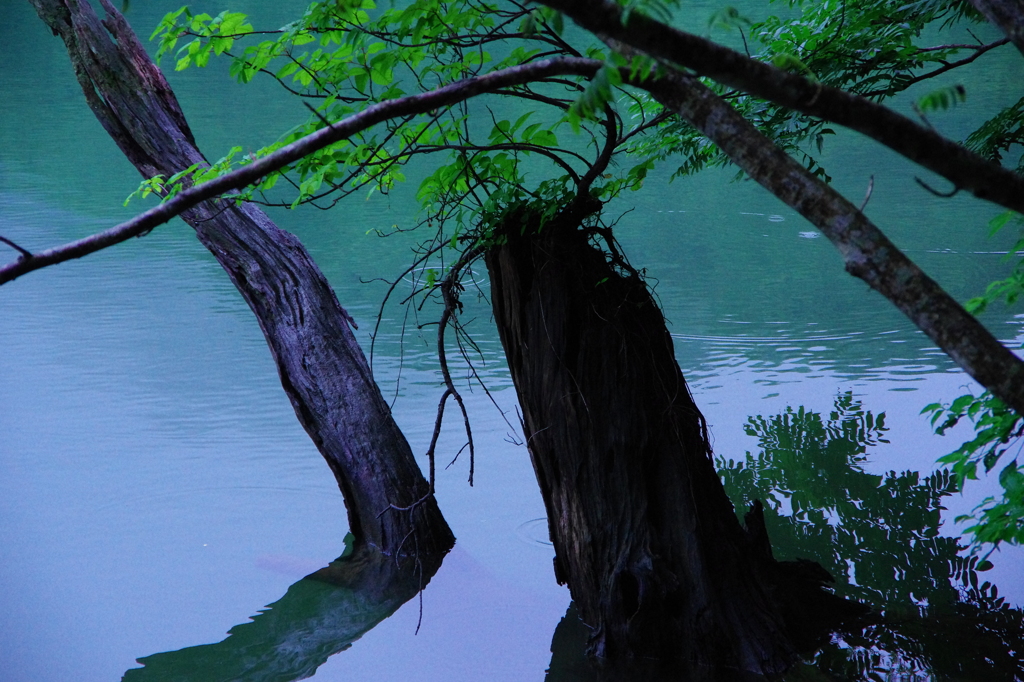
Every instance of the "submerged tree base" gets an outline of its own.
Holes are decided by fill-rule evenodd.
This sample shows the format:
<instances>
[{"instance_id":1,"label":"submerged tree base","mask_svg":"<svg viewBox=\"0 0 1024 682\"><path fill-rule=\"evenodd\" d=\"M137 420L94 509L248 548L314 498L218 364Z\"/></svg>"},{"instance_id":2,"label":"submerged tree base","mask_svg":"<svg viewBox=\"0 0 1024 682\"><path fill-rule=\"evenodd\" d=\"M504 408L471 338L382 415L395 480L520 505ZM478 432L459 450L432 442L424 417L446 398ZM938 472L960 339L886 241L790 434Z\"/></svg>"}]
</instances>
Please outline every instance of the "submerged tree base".
<instances>
[{"instance_id":1,"label":"submerged tree base","mask_svg":"<svg viewBox=\"0 0 1024 682\"><path fill-rule=\"evenodd\" d=\"M228 680L251 682L282 682L310 678L329 657L344 650L425 588L440 566L446 553L423 553L416 557L400 559L382 554L364 543L354 547L354 537L349 535L345 553L329 565L293 584L282 598L264 609L250 621L233 627L227 638L220 642L151 655L137 660L145 667L127 670L122 682L167 682L174 680L193 682L223 682Z\"/></svg>"},{"instance_id":2,"label":"submerged tree base","mask_svg":"<svg viewBox=\"0 0 1024 682\"><path fill-rule=\"evenodd\" d=\"M589 650L594 656L612 661L651 659L771 675L789 668L800 651L810 650L842 622L866 615L867 608L832 595L825 587L832 577L814 562L778 562L773 558L759 502L753 505L742 527L714 469L705 421L692 398L676 360L664 319L640 275L624 260L604 230L584 223L600 206L573 202L562 214L541 227L538 217L524 208L508 214L486 258L492 281L492 305L522 409L526 440L547 510L558 582L568 584L582 620L592 629Z\"/></svg>"}]
</instances>

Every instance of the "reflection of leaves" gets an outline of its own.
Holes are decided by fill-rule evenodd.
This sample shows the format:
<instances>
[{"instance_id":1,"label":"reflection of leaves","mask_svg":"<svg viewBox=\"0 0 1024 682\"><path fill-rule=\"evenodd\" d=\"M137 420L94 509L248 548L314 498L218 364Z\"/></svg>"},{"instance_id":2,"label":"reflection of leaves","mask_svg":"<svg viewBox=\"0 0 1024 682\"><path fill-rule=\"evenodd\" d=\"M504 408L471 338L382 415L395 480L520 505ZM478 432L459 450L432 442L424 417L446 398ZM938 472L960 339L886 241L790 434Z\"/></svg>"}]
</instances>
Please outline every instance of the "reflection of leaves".
<instances>
[{"instance_id":1,"label":"reflection of leaves","mask_svg":"<svg viewBox=\"0 0 1024 682\"><path fill-rule=\"evenodd\" d=\"M828 418L800 407L771 417L750 417L744 429L757 440L761 451L756 457L748 452L743 461L718 459L716 466L737 509L745 509L756 499L763 500L767 530L778 559L805 558L820 562L836 579L838 593L868 602L885 615L881 622L830 644L792 679L821 679L821 670L844 679L929 679L1024 679L1024 620L1020 611L1009 606L990 583L980 581L978 571L990 568L973 556L962 556L958 539L939 536L943 498L957 491L956 479L944 469L923 477L916 472L890 472L880 477L862 470L870 447L886 442L885 415L866 412L850 393L838 396Z\"/></svg>"},{"instance_id":2,"label":"reflection of leaves","mask_svg":"<svg viewBox=\"0 0 1024 682\"><path fill-rule=\"evenodd\" d=\"M938 537L940 499L956 489L947 472L938 472L922 479L915 472L890 472L883 476L867 473L862 468L869 447L886 442L885 415L863 411L851 394L839 396L828 419L802 408L771 417L751 417L745 431L758 439L762 452L756 457L748 453L744 462L720 462L727 489L741 509L757 498L765 502L767 526L780 559L799 556L816 558L834 575L844 594L878 604L940 598L939 593L952 591L944 600L956 599L950 586L951 560L957 553L956 540Z\"/></svg>"}]
</instances>

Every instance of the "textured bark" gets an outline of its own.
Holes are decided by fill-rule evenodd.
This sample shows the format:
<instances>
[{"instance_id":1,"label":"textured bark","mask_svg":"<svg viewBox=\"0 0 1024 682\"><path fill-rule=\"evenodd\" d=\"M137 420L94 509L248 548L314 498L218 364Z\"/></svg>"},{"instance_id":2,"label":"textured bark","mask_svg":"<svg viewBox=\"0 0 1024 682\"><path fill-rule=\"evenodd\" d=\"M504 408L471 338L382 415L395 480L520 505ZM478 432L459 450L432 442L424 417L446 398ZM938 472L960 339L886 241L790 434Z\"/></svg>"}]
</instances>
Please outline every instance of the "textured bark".
<instances>
[{"instance_id":1,"label":"textured bark","mask_svg":"<svg viewBox=\"0 0 1024 682\"><path fill-rule=\"evenodd\" d=\"M351 531L358 539L387 554L445 552L455 541L433 498L404 437L394 421L350 328L351 319L298 239L279 229L257 208L228 200L202 203L182 214L205 246L215 256L256 315L276 363L283 386L301 422L334 473L345 500ZM101 0L108 16L102 23L87 3L80 0L31 0L43 21L65 41L74 70L94 114L142 176L171 175L195 163L205 163L174 95L158 68L152 63L126 21L106 0Z\"/></svg>"},{"instance_id":2,"label":"textured bark","mask_svg":"<svg viewBox=\"0 0 1024 682\"><path fill-rule=\"evenodd\" d=\"M970 0L973 6L985 16L989 21L996 25L1013 43L1024 56L1024 3L1020 0Z\"/></svg>"},{"instance_id":3,"label":"textured bark","mask_svg":"<svg viewBox=\"0 0 1024 682\"><path fill-rule=\"evenodd\" d=\"M779 564L772 558L759 507L748 514L747 529L740 525L713 465L704 419L693 401L674 356L673 345L661 314L639 276L609 263L605 254L588 243L588 233L578 228L581 214L571 209L537 234L537 218L524 211L508 216L504 228L505 243L488 252L493 309L523 413L525 436L547 510L557 581L568 584L582 620L592 627L591 653L609 659L652 658L771 674L787 668L797 650L814 644L819 623L807 617L827 604L832 615L861 612L820 589L829 576L815 564Z\"/></svg>"},{"instance_id":4,"label":"textured bark","mask_svg":"<svg viewBox=\"0 0 1024 682\"><path fill-rule=\"evenodd\" d=\"M956 188L969 191L978 197L1024 213L1024 177L981 156L900 114L867 99L777 68L695 35L670 27L633 10L627 14L615 0L542 0L544 4L563 12L583 28L602 37L618 41L646 54L693 70L700 75L811 116L833 122L866 135L920 165L948 179Z\"/></svg>"},{"instance_id":5,"label":"textured bark","mask_svg":"<svg viewBox=\"0 0 1024 682\"><path fill-rule=\"evenodd\" d=\"M723 100L692 76L674 71L650 89L663 104L678 113L714 142L746 173L821 230L842 255L848 272L864 281L888 299L974 379L1020 414L1024 414L1024 362L1003 345L975 318L902 252L856 207L780 149Z\"/></svg>"}]
</instances>

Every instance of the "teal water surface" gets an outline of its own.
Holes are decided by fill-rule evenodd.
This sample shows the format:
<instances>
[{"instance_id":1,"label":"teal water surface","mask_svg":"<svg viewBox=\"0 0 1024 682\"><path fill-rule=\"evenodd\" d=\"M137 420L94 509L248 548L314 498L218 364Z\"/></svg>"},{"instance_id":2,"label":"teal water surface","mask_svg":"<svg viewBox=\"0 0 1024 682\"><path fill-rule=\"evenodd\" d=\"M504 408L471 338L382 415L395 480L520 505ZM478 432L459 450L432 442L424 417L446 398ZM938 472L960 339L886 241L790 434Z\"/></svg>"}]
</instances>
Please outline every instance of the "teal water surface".
<instances>
[{"instance_id":1,"label":"teal water surface","mask_svg":"<svg viewBox=\"0 0 1024 682\"><path fill-rule=\"evenodd\" d=\"M0 289L0 638L0 682L115 681L145 656L219 642L270 603L286 603L243 634L317 616L322 589L299 580L342 555L347 529L343 504L330 472L296 421L255 320L226 277L182 222L102 253L27 276ZM790 521L799 475L773 475L771 437L795 413L812 432L850 395L849 423L885 413L883 439L875 432L829 472L857 485L844 499L875 500L898 481L917 491L963 431L938 439L918 412L927 403L950 400L971 387L971 381L881 298L847 275L832 247L794 213L751 183L730 183L731 170L668 183L666 167L639 192L609 207L628 256L647 273L669 321L681 365L709 422L723 468L753 457L736 495L775 495L781 551L815 554L856 597L879 595L919 605L925 587L950 599L969 571L916 579L915 597L868 580L855 564L878 565L876 547L894 548L894 540L857 534L848 559L823 554L822 543L796 544L801 518ZM479 390L466 392L478 440L476 486L469 488L464 457L439 474L439 500L459 542L427 589L316 669L315 679L541 679L552 662L552 636L569 603L568 592L554 583L541 501L525 449L518 445L515 399L484 301L470 301L485 377L512 427ZM139 178L88 111L61 43L46 31L27 3L8 4L0 33L0 234L35 250L83 236L132 216L143 204L121 205ZM858 202L875 176L868 214L960 300L975 294L1008 267L1003 257L1011 238L988 239L984 225L998 211L963 196L940 202L917 186L908 163L842 135L823 158L841 190ZM412 240L382 240L366 233L416 221L411 191L386 197L353 197L340 211L273 212L276 222L301 236L359 325L366 348L383 287L375 278L393 278L409 263ZM215 159L233 144L259 148L307 114L271 83L231 85L224 66L168 75L203 148ZM440 392L431 327L417 331L398 306L386 308L373 359L377 377L416 453L425 452ZM932 541L958 534L952 520L993 490L993 481L981 481L964 496L943 493L913 530ZM996 52L972 72L971 102L998 104L1019 81L1019 59ZM1002 551L985 575L1013 605L1024 604L1020 551ZM252 1L220 5L253 13L261 26L280 26L302 3ZM984 319L998 335L1020 347L1024 317L1000 308ZM135 2L128 16L143 37L174 2ZM442 440L442 458L452 459L464 441L454 421ZM957 112L939 122L955 135L969 129L971 112ZM879 528L882 514L851 514L852 520ZM823 467L803 449L791 466ZM326 647L349 645L352 631L343 629ZM850 510L834 499L830 526ZM902 474L921 471L913 486Z\"/></svg>"}]
</instances>

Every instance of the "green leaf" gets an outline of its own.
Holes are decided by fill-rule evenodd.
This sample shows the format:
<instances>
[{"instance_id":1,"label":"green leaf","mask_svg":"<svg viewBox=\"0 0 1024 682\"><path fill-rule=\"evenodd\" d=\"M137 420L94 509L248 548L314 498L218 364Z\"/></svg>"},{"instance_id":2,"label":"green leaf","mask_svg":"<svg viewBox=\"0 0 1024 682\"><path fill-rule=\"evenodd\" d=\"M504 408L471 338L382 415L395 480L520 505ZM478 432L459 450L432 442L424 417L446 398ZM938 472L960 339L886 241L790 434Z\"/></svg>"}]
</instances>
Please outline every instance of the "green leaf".
<instances>
[{"instance_id":1,"label":"green leaf","mask_svg":"<svg viewBox=\"0 0 1024 682\"><path fill-rule=\"evenodd\" d=\"M810 80L817 82L818 78L806 63L795 54L782 52L773 56L770 61L777 68L787 71L798 73L805 76Z\"/></svg>"},{"instance_id":2,"label":"green leaf","mask_svg":"<svg viewBox=\"0 0 1024 682\"><path fill-rule=\"evenodd\" d=\"M975 401L977 399L971 394L966 394L955 399L949 409L950 412L957 413L962 413L966 407Z\"/></svg>"},{"instance_id":3,"label":"green leaf","mask_svg":"<svg viewBox=\"0 0 1024 682\"><path fill-rule=\"evenodd\" d=\"M949 109L959 103L966 101L966 90L963 85L957 84L937 89L925 95L917 100L916 105L918 110L924 113Z\"/></svg>"},{"instance_id":4,"label":"green leaf","mask_svg":"<svg viewBox=\"0 0 1024 682\"><path fill-rule=\"evenodd\" d=\"M1004 212L992 219L989 223L989 237L994 236L1004 227L1015 218L1019 219L1022 217L1013 210Z\"/></svg>"}]
</instances>

